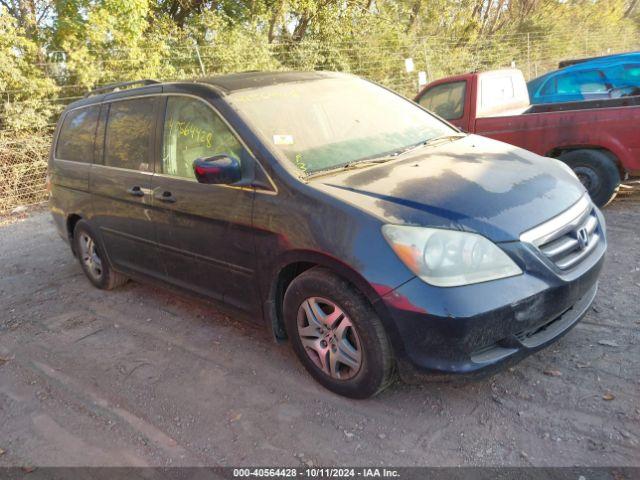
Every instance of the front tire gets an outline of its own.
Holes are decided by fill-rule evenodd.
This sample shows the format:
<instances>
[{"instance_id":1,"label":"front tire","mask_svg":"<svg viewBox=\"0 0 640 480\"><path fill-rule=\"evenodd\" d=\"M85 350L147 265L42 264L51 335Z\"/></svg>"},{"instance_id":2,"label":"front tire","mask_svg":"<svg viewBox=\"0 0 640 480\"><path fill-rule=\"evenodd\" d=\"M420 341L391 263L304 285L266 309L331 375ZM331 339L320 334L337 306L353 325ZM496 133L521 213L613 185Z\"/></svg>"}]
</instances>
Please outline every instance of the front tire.
<instances>
[{"instance_id":1,"label":"front tire","mask_svg":"<svg viewBox=\"0 0 640 480\"><path fill-rule=\"evenodd\" d=\"M89 280L95 287L106 290L110 290L122 285L128 281L127 277L113 270L104 254L104 250L99 242L98 238L88 223L83 220L79 220L75 226L73 235L74 249L83 271Z\"/></svg>"},{"instance_id":2,"label":"front tire","mask_svg":"<svg viewBox=\"0 0 640 480\"><path fill-rule=\"evenodd\" d=\"M306 271L292 281L285 294L283 309L286 330L296 354L308 372L324 387L340 395L352 398L366 398L376 395L392 383L394 361L390 345L381 321L365 297L349 283L327 269L317 267Z\"/></svg>"},{"instance_id":3,"label":"front tire","mask_svg":"<svg viewBox=\"0 0 640 480\"><path fill-rule=\"evenodd\" d=\"M612 201L615 197L619 189L621 179L620 174L613 160L605 153L599 150L587 149L580 149L566 152L560 155L559 159L571 167L587 190L593 202L599 207L603 207Z\"/></svg>"}]
</instances>

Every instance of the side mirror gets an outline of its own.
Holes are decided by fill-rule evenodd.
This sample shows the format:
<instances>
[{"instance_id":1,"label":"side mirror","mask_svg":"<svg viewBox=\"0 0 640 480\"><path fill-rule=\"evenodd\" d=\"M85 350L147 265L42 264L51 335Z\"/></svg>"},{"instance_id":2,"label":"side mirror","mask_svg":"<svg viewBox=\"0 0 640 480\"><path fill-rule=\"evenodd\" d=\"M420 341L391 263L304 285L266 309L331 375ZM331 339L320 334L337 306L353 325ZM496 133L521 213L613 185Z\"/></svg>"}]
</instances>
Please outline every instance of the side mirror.
<instances>
[{"instance_id":1,"label":"side mirror","mask_svg":"<svg viewBox=\"0 0 640 480\"><path fill-rule=\"evenodd\" d=\"M241 180L242 174L240 164L237 160L226 155L216 155L211 157L201 158L194 160L193 165L195 175L198 182L206 184L232 184Z\"/></svg>"}]
</instances>

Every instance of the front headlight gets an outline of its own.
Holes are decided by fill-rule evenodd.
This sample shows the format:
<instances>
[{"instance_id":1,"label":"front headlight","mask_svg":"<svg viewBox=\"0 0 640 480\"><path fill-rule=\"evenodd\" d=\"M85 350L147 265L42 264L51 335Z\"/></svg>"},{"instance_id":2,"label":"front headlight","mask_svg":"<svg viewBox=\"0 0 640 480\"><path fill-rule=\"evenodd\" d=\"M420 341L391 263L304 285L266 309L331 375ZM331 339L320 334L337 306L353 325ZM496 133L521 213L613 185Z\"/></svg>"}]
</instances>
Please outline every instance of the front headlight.
<instances>
[{"instance_id":1,"label":"front headlight","mask_svg":"<svg viewBox=\"0 0 640 480\"><path fill-rule=\"evenodd\" d=\"M381 230L385 238L403 263L414 273L426 282L434 286L447 287L465 285L518 275L522 273L520 269L503 250L481 235L451 230L418 227L410 226L384 225Z\"/></svg>"}]
</instances>

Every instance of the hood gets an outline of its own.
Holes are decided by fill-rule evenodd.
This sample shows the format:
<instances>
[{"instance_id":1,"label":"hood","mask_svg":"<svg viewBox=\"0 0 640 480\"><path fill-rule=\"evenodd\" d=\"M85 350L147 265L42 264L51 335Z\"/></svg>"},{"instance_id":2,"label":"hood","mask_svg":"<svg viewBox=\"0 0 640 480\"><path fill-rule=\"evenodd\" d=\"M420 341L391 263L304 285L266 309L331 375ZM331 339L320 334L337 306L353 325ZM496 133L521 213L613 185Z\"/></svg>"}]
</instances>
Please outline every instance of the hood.
<instances>
[{"instance_id":1,"label":"hood","mask_svg":"<svg viewBox=\"0 0 640 480\"><path fill-rule=\"evenodd\" d=\"M319 177L310 181L310 185L376 216L386 223L427 226L463 230L481 234L495 242L518 240L521 233L549 219L567 209L585 193L585 189L562 163L504 143L473 135L463 138L431 147L426 146L398 160Z\"/></svg>"}]
</instances>

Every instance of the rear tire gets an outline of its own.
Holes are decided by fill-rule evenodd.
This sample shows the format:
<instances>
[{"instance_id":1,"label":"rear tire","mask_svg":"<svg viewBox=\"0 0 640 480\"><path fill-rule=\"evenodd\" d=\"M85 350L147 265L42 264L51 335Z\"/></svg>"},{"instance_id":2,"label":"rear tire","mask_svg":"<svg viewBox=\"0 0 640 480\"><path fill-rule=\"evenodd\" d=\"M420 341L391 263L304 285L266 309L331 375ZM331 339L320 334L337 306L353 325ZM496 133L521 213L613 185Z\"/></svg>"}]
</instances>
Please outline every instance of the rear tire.
<instances>
[{"instance_id":1,"label":"rear tire","mask_svg":"<svg viewBox=\"0 0 640 480\"><path fill-rule=\"evenodd\" d=\"M381 392L393 382L394 362L392 351L382 323L365 297L348 282L326 268L316 267L306 271L292 281L285 294L283 308L285 326L295 352L307 371L324 387L340 395L359 399L371 397Z\"/></svg>"},{"instance_id":2,"label":"rear tire","mask_svg":"<svg viewBox=\"0 0 640 480\"><path fill-rule=\"evenodd\" d=\"M617 194L621 180L619 171L613 160L605 153L599 150L587 149L569 151L560 155L559 159L571 167L587 190L593 202L599 207L603 207L612 201Z\"/></svg>"},{"instance_id":3,"label":"rear tire","mask_svg":"<svg viewBox=\"0 0 640 480\"><path fill-rule=\"evenodd\" d=\"M93 230L86 221L81 220L76 223L73 234L74 250L77 256L83 271L89 280L95 287L106 290L111 290L124 284L128 281L127 277L113 270L104 254L104 250Z\"/></svg>"}]
</instances>

